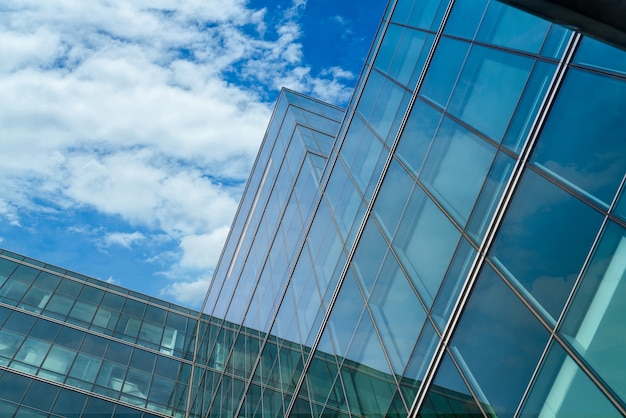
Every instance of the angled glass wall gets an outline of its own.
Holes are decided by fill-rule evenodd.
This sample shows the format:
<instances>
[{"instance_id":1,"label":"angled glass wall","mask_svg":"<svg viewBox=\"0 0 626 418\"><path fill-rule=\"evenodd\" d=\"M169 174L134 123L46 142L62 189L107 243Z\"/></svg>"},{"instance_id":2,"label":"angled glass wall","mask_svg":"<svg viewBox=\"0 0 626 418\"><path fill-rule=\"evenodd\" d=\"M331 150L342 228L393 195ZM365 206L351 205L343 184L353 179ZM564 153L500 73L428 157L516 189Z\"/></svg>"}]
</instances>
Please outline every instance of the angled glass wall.
<instances>
[{"instance_id":1,"label":"angled glass wall","mask_svg":"<svg viewBox=\"0 0 626 418\"><path fill-rule=\"evenodd\" d=\"M391 0L358 83L311 200L313 215L293 231L296 251L282 255L266 245L264 259L253 260L265 269L249 273L255 287L248 313L244 325L262 333L249 352L259 351L257 359L247 358L243 373L226 374L214 381L219 393L208 410L218 416L213 406L245 416L535 416L562 416L576 409L570 402L574 398L589 411L618 416L625 413L623 371L619 366L619 290L624 271L620 244L625 232L624 178L626 170L623 127L618 121L626 106L624 61L626 54L572 31L493 0ZM249 187L276 161L263 146ZM279 101L267 137L281 137L275 124L287 105ZM222 302L212 288L204 312L218 312ZM243 351L247 340L238 335L219 341ZM220 270L240 268L225 254ZM226 252L247 238L240 239L231 237ZM224 272L213 283L225 283ZM270 221L271 228L289 229Z\"/></svg>"}]
</instances>

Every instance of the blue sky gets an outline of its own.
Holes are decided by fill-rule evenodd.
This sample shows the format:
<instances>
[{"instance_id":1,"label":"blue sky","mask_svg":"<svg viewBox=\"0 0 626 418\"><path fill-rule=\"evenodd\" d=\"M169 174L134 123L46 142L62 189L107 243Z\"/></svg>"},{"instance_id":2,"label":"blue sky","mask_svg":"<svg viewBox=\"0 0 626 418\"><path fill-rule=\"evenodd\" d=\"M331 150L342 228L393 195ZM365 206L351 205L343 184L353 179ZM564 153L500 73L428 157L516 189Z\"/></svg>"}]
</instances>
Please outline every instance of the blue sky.
<instances>
[{"instance_id":1,"label":"blue sky","mask_svg":"<svg viewBox=\"0 0 626 418\"><path fill-rule=\"evenodd\" d=\"M383 0L340 1L334 0L54 0L3 0L0 6L0 143L0 247L197 309L201 304L280 88L285 86L342 106L348 101L387 1Z\"/></svg>"}]
</instances>

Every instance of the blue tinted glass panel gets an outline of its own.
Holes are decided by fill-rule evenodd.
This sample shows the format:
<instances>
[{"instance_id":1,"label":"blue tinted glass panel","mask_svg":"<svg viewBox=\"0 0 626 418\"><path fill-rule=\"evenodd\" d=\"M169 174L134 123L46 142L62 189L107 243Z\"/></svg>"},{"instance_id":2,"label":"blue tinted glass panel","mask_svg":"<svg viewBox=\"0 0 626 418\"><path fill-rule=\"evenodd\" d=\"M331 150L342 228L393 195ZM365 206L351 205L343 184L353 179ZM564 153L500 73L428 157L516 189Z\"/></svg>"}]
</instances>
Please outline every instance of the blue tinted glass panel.
<instances>
[{"instance_id":1,"label":"blue tinted glass panel","mask_svg":"<svg viewBox=\"0 0 626 418\"><path fill-rule=\"evenodd\" d=\"M451 349L461 366L463 372L473 386L482 403L488 406L499 417L512 417L518 405L548 340L549 333L489 266L485 266L479 277L453 336Z\"/></svg>"},{"instance_id":2,"label":"blue tinted glass panel","mask_svg":"<svg viewBox=\"0 0 626 418\"><path fill-rule=\"evenodd\" d=\"M449 111L496 141L500 141L509 123L525 85L534 62L533 59L475 45L471 50L451 99Z\"/></svg>"},{"instance_id":3,"label":"blue tinted glass panel","mask_svg":"<svg viewBox=\"0 0 626 418\"><path fill-rule=\"evenodd\" d=\"M626 154L624 150L624 139L626 135L626 125L623 120L626 109L626 81L579 70L571 69L566 76L535 149L532 161L560 180L600 201L607 206L612 201L626 170Z\"/></svg>"},{"instance_id":4,"label":"blue tinted glass panel","mask_svg":"<svg viewBox=\"0 0 626 418\"><path fill-rule=\"evenodd\" d=\"M558 343L553 342L548 354L522 408L520 416L524 418L537 417L572 417L579 416L615 418L622 416L591 380L566 353Z\"/></svg>"},{"instance_id":5,"label":"blue tinted glass panel","mask_svg":"<svg viewBox=\"0 0 626 418\"><path fill-rule=\"evenodd\" d=\"M402 166L393 159L387 171L387 172L374 206L373 212L380 222L382 229L390 240L394 235L400 218L405 208L408 199L415 184L413 180Z\"/></svg>"},{"instance_id":6,"label":"blue tinted glass panel","mask_svg":"<svg viewBox=\"0 0 626 418\"><path fill-rule=\"evenodd\" d=\"M480 22L482 18L489 0L457 0L455 2L450 15L447 21L443 33L470 39L473 39Z\"/></svg>"},{"instance_id":7,"label":"blue tinted glass panel","mask_svg":"<svg viewBox=\"0 0 626 418\"><path fill-rule=\"evenodd\" d=\"M537 61L526 86L504 139L503 144L515 152L519 152L527 139L531 128L539 110L556 69L556 64L550 63L543 61Z\"/></svg>"},{"instance_id":8,"label":"blue tinted glass panel","mask_svg":"<svg viewBox=\"0 0 626 418\"><path fill-rule=\"evenodd\" d=\"M471 216L466 230L478 245L483 239L504 191L505 187L509 180L516 161L503 152L499 152L485 182Z\"/></svg>"},{"instance_id":9,"label":"blue tinted glass panel","mask_svg":"<svg viewBox=\"0 0 626 418\"><path fill-rule=\"evenodd\" d=\"M575 63L598 69L622 74L626 74L626 52L622 50L599 41L588 37L584 37L579 46L573 61Z\"/></svg>"},{"instance_id":10,"label":"blue tinted glass panel","mask_svg":"<svg viewBox=\"0 0 626 418\"><path fill-rule=\"evenodd\" d=\"M495 155L496 148L451 120L445 117L432 144L420 175L420 179L437 199L462 226L464 226L482 187Z\"/></svg>"},{"instance_id":11,"label":"blue tinted glass panel","mask_svg":"<svg viewBox=\"0 0 626 418\"><path fill-rule=\"evenodd\" d=\"M528 292L527 297L536 304L554 319L558 318L565 302L588 253L602 221L601 214L546 180L531 170L527 170L512 201L495 240L490 254L510 280L515 284Z\"/></svg>"},{"instance_id":12,"label":"blue tinted glass panel","mask_svg":"<svg viewBox=\"0 0 626 418\"><path fill-rule=\"evenodd\" d=\"M441 0L426 0L422 1L415 1L414 6L409 17L407 24L414 27L425 29L431 28L431 27L438 22L434 22Z\"/></svg>"},{"instance_id":13,"label":"blue tinted glass panel","mask_svg":"<svg viewBox=\"0 0 626 418\"><path fill-rule=\"evenodd\" d=\"M583 357L602 378L622 399L626 401L626 369L622 360L626 354L626 347L620 337L626 333L626 325L624 321L626 314L626 305L624 301L626 297L626 229L614 223L609 223L603 234L589 266L584 274L579 288L568 310L561 330L568 338Z\"/></svg>"},{"instance_id":14,"label":"blue tinted glass panel","mask_svg":"<svg viewBox=\"0 0 626 418\"><path fill-rule=\"evenodd\" d=\"M377 54L374 66L384 72L387 73L397 47L403 32L403 28L392 23L388 27L379 50Z\"/></svg>"},{"instance_id":15,"label":"blue tinted glass panel","mask_svg":"<svg viewBox=\"0 0 626 418\"><path fill-rule=\"evenodd\" d=\"M559 25L553 24L550 30L546 40L542 48L541 53L542 56L558 59L562 56L573 32L571 30Z\"/></svg>"},{"instance_id":16,"label":"blue tinted glass panel","mask_svg":"<svg viewBox=\"0 0 626 418\"><path fill-rule=\"evenodd\" d=\"M469 44L465 42L442 37L439 42L434 56L429 66L423 83L419 93L440 106L445 107L455 84L469 48Z\"/></svg>"},{"instance_id":17,"label":"blue tinted glass panel","mask_svg":"<svg viewBox=\"0 0 626 418\"><path fill-rule=\"evenodd\" d=\"M395 155L405 163L412 170L415 175L419 174L420 169L438 125L441 118L441 113L421 100L416 100L406 123L396 150Z\"/></svg>"},{"instance_id":18,"label":"blue tinted glass panel","mask_svg":"<svg viewBox=\"0 0 626 418\"><path fill-rule=\"evenodd\" d=\"M425 194L421 189L416 188L410 199L403 217L400 222L397 234L393 241L393 247L427 307L431 304L443 278L458 242L460 233L451 222L441 211Z\"/></svg>"},{"instance_id":19,"label":"blue tinted glass panel","mask_svg":"<svg viewBox=\"0 0 626 418\"><path fill-rule=\"evenodd\" d=\"M492 1L489 5L482 22L475 40L509 48L516 49L532 53L538 53L544 41L546 35L550 26L549 22L540 18L503 3Z\"/></svg>"},{"instance_id":20,"label":"blue tinted glass panel","mask_svg":"<svg viewBox=\"0 0 626 418\"><path fill-rule=\"evenodd\" d=\"M404 274L399 267L395 258L390 255L386 259L368 302L375 322L395 372L401 374L406 366L426 316L416 295Z\"/></svg>"},{"instance_id":21,"label":"blue tinted glass panel","mask_svg":"<svg viewBox=\"0 0 626 418\"><path fill-rule=\"evenodd\" d=\"M454 363L448 353L446 353L437 371L435 378L430 387L420 411L420 416L424 417L437 416L447 416L472 418L484 417L481 411Z\"/></svg>"},{"instance_id":22,"label":"blue tinted glass panel","mask_svg":"<svg viewBox=\"0 0 626 418\"><path fill-rule=\"evenodd\" d=\"M433 318L440 331L444 329L450 317L459 295L462 287L466 281L471 267L476 255L476 250L464 239L461 240L446 275L431 312Z\"/></svg>"},{"instance_id":23,"label":"blue tinted glass panel","mask_svg":"<svg viewBox=\"0 0 626 418\"><path fill-rule=\"evenodd\" d=\"M402 37L388 73L390 77L396 80L403 85L408 86L415 67L427 37L427 33L406 28Z\"/></svg>"},{"instance_id":24,"label":"blue tinted glass panel","mask_svg":"<svg viewBox=\"0 0 626 418\"><path fill-rule=\"evenodd\" d=\"M359 241L358 246L353 257L352 263L365 295L368 296L371 288L377 276L383 260L388 249L388 245L382 236L374 220L370 217Z\"/></svg>"}]
</instances>

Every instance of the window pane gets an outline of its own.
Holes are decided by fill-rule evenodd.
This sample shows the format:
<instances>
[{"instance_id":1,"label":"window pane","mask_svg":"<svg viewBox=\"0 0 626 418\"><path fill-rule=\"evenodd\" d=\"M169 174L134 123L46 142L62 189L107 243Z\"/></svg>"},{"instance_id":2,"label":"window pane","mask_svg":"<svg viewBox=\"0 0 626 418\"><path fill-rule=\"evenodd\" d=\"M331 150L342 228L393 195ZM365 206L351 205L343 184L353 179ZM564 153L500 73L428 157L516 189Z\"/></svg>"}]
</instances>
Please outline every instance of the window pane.
<instances>
[{"instance_id":1,"label":"window pane","mask_svg":"<svg viewBox=\"0 0 626 418\"><path fill-rule=\"evenodd\" d=\"M426 316L416 295L393 256L389 255L385 261L368 303L382 340L390 359L395 372L400 375L405 368L418 337Z\"/></svg>"},{"instance_id":2,"label":"window pane","mask_svg":"<svg viewBox=\"0 0 626 418\"><path fill-rule=\"evenodd\" d=\"M571 417L575 416L614 417L623 417L590 379L566 353L560 345L554 342L531 389L527 400L522 408L520 416L524 418L538 417Z\"/></svg>"},{"instance_id":3,"label":"window pane","mask_svg":"<svg viewBox=\"0 0 626 418\"><path fill-rule=\"evenodd\" d=\"M451 359L450 355L447 352L437 371L435 378L430 387L420 411L420 416L425 417L436 416L473 418L484 417L475 400L460 375L458 370Z\"/></svg>"},{"instance_id":4,"label":"window pane","mask_svg":"<svg viewBox=\"0 0 626 418\"><path fill-rule=\"evenodd\" d=\"M395 155L401 160L417 175L419 172L433 137L441 119L441 113L423 101L418 99L414 104L401 136L399 143L396 149Z\"/></svg>"},{"instance_id":5,"label":"window pane","mask_svg":"<svg viewBox=\"0 0 626 418\"><path fill-rule=\"evenodd\" d=\"M532 161L562 181L581 191L598 199L608 207L613 198L626 171L626 153L624 153L624 139L626 135L626 125L623 120L626 109L626 81L579 70L571 69L567 75L536 146Z\"/></svg>"},{"instance_id":6,"label":"window pane","mask_svg":"<svg viewBox=\"0 0 626 418\"><path fill-rule=\"evenodd\" d=\"M615 47L588 37L584 37L577 50L574 60L575 63L585 65L594 68L624 74L626 74L626 52Z\"/></svg>"},{"instance_id":7,"label":"window pane","mask_svg":"<svg viewBox=\"0 0 626 418\"><path fill-rule=\"evenodd\" d=\"M431 304L447 269L461 234L441 211L425 194L421 189L416 188L410 200L393 242L393 247L427 307Z\"/></svg>"},{"instance_id":8,"label":"window pane","mask_svg":"<svg viewBox=\"0 0 626 418\"><path fill-rule=\"evenodd\" d=\"M512 116L525 85L534 62L533 59L485 47L474 45L471 50L451 99L449 111L498 142L501 140Z\"/></svg>"},{"instance_id":9,"label":"window pane","mask_svg":"<svg viewBox=\"0 0 626 418\"><path fill-rule=\"evenodd\" d=\"M471 39L473 38L489 0L465 0L461 1L455 1L452 11L445 26L444 33Z\"/></svg>"},{"instance_id":10,"label":"window pane","mask_svg":"<svg viewBox=\"0 0 626 418\"><path fill-rule=\"evenodd\" d=\"M485 398L479 400L491 408L498 417L512 417L518 405L548 340L549 333L489 266L485 266L479 277L457 327L451 343L452 352L458 360L464 373L479 395Z\"/></svg>"},{"instance_id":11,"label":"window pane","mask_svg":"<svg viewBox=\"0 0 626 418\"><path fill-rule=\"evenodd\" d=\"M414 181L399 163L394 160L392 160L385 177L375 203L373 212L380 222L382 229L390 240L394 235L400 218L405 208L408 199L414 186Z\"/></svg>"},{"instance_id":12,"label":"window pane","mask_svg":"<svg viewBox=\"0 0 626 418\"><path fill-rule=\"evenodd\" d=\"M420 178L429 190L459 223L464 226L467 220L485 180L495 154L496 148L446 117L439 128L427 157Z\"/></svg>"},{"instance_id":13,"label":"window pane","mask_svg":"<svg viewBox=\"0 0 626 418\"><path fill-rule=\"evenodd\" d=\"M516 8L497 2L491 2L484 17L475 40L505 47L521 50L532 53L538 53L542 45L547 32L551 24L547 21Z\"/></svg>"},{"instance_id":14,"label":"window pane","mask_svg":"<svg viewBox=\"0 0 626 418\"><path fill-rule=\"evenodd\" d=\"M429 66L423 83L419 93L432 101L442 107L446 106L451 93L459 74L469 47L469 44L465 42L442 37L439 42L434 56Z\"/></svg>"},{"instance_id":15,"label":"window pane","mask_svg":"<svg viewBox=\"0 0 626 418\"><path fill-rule=\"evenodd\" d=\"M526 292L526 297L554 320L558 318L573 285L602 222L602 215L532 171L527 170L512 201L495 240L490 254L510 280Z\"/></svg>"},{"instance_id":16,"label":"window pane","mask_svg":"<svg viewBox=\"0 0 626 418\"><path fill-rule=\"evenodd\" d=\"M624 301L626 297L626 229L614 223L609 223L601 238L588 269L586 270L572 303L566 314L561 332L570 338L574 346L584 358L622 399L626 401L626 369L623 360L626 355L626 348L621 338L626 332L626 305Z\"/></svg>"}]
</instances>

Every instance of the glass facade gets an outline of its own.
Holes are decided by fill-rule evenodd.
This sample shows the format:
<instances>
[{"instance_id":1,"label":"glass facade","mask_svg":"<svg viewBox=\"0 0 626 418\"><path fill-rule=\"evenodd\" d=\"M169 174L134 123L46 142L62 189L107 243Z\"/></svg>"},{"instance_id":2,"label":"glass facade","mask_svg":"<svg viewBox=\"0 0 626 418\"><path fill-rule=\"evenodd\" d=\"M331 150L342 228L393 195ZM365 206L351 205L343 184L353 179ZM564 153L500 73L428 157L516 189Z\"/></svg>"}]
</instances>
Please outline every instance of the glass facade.
<instances>
[{"instance_id":1,"label":"glass facade","mask_svg":"<svg viewBox=\"0 0 626 418\"><path fill-rule=\"evenodd\" d=\"M69 416L82 414L205 417L239 416L244 417L399 417L484 416L489 417L626 416L625 317L626 273L626 129L621 120L626 111L626 53L568 29L492 0L390 0L352 99L346 111L285 89L280 95L201 313L193 312L10 253L0 253L0 406L4 415Z\"/></svg>"}]
</instances>

